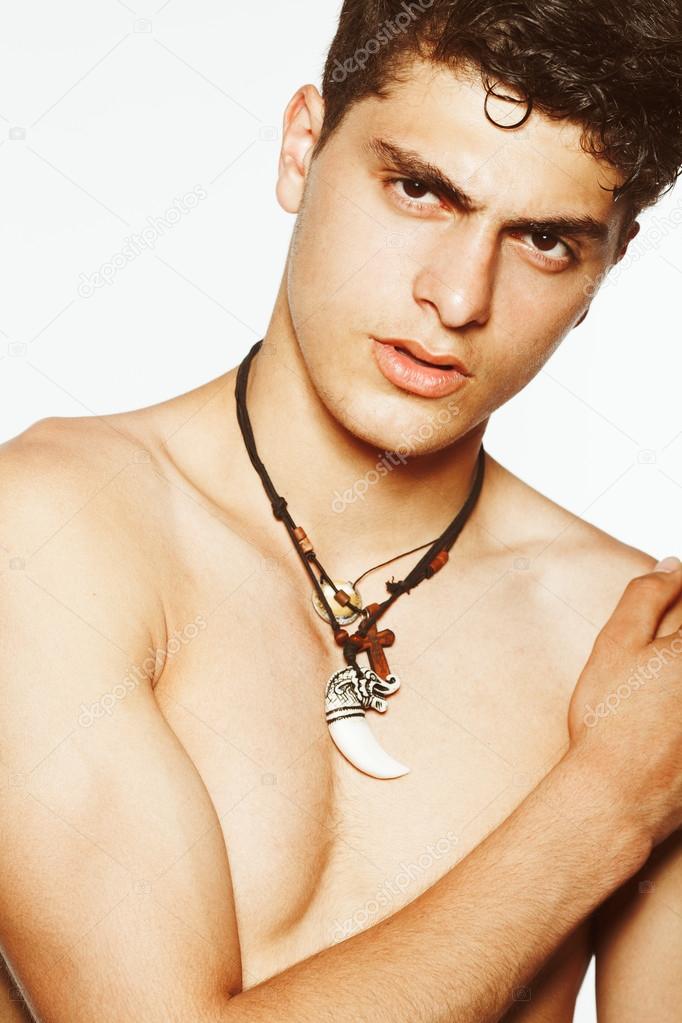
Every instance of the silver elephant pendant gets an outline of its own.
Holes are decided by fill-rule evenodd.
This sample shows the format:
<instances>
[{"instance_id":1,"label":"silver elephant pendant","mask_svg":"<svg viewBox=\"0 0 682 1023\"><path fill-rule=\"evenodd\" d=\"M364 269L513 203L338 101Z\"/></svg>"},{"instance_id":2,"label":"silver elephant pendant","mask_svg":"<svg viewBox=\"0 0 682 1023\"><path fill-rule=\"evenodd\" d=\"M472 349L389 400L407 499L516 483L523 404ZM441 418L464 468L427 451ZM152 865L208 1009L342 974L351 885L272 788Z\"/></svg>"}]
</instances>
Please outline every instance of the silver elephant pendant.
<instances>
[{"instance_id":1,"label":"silver elephant pendant","mask_svg":"<svg viewBox=\"0 0 682 1023\"><path fill-rule=\"evenodd\" d=\"M357 769L372 777L383 779L399 777L409 772L409 768L388 755L375 738L366 721L365 710L372 709L384 714L388 707L386 697L395 693L401 685L399 679L390 673L384 680L371 668L362 668L357 665L347 665L332 674L327 683L325 694L325 716L332 739L339 750Z\"/></svg>"}]
</instances>

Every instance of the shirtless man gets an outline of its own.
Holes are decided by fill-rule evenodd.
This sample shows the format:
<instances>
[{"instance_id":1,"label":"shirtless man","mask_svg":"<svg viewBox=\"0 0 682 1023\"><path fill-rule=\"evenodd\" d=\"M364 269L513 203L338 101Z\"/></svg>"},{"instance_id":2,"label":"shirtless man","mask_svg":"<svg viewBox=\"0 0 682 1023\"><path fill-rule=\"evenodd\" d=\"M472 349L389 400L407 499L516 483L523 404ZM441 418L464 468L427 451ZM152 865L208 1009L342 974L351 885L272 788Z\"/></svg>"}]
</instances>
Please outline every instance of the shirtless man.
<instances>
[{"instance_id":1,"label":"shirtless man","mask_svg":"<svg viewBox=\"0 0 682 1023\"><path fill-rule=\"evenodd\" d=\"M654 559L580 520L515 477L487 453L482 493L444 568L393 605L380 624L396 633L389 662L403 685L370 724L382 747L411 767L404 776L381 781L353 768L331 741L323 711L323 683L341 663L328 626L313 609L309 579L248 458L235 413L235 368L202 386L154 406L104 417L41 420L3 446L0 456L1 629L0 769L0 942L7 967L1 1023L320 1021L569 1023L590 956L597 953L599 1023L674 1023L682 1006L682 638L682 568L654 571ZM299 88L286 108L277 191L282 208L299 215L266 339L251 366L246 400L260 457L328 571L348 580L436 537L466 499L489 416L530 380L586 311L600 276L623 255L638 226L609 189L625 179L622 171L579 147L580 125L533 111L516 129L498 125L526 108L490 97L474 67L453 69L412 57L401 80L383 100L369 94L350 106L321 146L324 104L314 85ZM453 399L415 392L415 371L400 378L375 356L388 339L418 340L428 353L460 360L469 374ZM336 112L332 74L350 39L371 39L359 0L350 0L325 75L327 110ZM412 553L364 576L363 604L385 600L387 577L403 578L420 556ZM583 47L603 45L597 18L611 5L584 4ZM435 2L400 39L408 49L442 5ZM533 5L538 21L525 27L535 43L559 29ZM365 489L381 455L405 450L410 452ZM609 702L617 687L648 667L645 681ZM577 15L572 2L561 17L566 33ZM546 225L555 217L584 219L580 224ZM632 54L647 44L630 28ZM679 80L668 108L680 111Z\"/></svg>"}]
</instances>

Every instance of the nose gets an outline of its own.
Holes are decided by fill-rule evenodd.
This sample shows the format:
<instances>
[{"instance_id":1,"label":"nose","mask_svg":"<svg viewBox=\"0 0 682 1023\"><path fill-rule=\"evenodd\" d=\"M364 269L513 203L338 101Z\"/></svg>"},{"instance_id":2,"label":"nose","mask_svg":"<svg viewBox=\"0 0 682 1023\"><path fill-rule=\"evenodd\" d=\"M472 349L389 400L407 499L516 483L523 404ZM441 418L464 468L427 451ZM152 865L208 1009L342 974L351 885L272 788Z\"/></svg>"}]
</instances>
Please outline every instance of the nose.
<instances>
[{"instance_id":1,"label":"nose","mask_svg":"<svg viewBox=\"0 0 682 1023\"><path fill-rule=\"evenodd\" d=\"M434 306L444 326L458 329L471 324L482 325L489 319L496 266L496 254L495 239L471 221L451 225L435 245L431 244L427 252L414 254L419 262L419 268L414 280L413 293L417 302Z\"/></svg>"}]
</instances>

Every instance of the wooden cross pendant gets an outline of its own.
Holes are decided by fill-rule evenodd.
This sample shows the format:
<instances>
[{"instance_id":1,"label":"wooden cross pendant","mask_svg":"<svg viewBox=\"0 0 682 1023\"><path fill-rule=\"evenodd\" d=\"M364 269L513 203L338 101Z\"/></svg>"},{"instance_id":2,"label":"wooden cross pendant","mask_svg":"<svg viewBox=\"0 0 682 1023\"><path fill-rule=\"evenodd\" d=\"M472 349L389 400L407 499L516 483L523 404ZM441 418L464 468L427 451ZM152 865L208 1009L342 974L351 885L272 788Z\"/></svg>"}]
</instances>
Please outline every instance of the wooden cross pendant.
<instances>
[{"instance_id":1,"label":"wooden cross pendant","mask_svg":"<svg viewBox=\"0 0 682 1023\"><path fill-rule=\"evenodd\" d=\"M391 646L395 639L394 633L389 629L378 631L376 622L374 622L365 635L359 635L357 631L349 638L360 652L367 652L370 665L372 669L380 678L385 679L389 676L390 670L383 647ZM371 616L379 606L376 602L368 605L366 609Z\"/></svg>"}]
</instances>

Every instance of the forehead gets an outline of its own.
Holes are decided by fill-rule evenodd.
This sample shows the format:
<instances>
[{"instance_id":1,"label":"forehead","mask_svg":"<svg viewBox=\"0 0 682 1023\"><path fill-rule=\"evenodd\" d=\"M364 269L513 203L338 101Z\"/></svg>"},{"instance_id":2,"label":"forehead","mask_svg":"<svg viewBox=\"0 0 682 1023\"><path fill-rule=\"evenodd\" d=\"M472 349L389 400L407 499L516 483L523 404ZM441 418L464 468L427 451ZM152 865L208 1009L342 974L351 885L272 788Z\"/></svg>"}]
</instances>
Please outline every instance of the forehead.
<instances>
[{"instance_id":1,"label":"forehead","mask_svg":"<svg viewBox=\"0 0 682 1023\"><path fill-rule=\"evenodd\" d=\"M415 60L388 89L387 98L368 97L349 111L348 128L361 146L369 137L387 135L442 169L483 207L518 214L558 211L592 216L611 223L614 235L620 223L620 208L608 190L624 180L615 168L585 152L580 145L582 126L566 120L553 120L534 108L522 126L508 129L492 124L485 115L486 91L476 70L457 72ZM488 100L488 114L501 124L519 122L526 112L525 102L509 103L491 96ZM498 84L494 92L518 97L510 85Z\"/></svg>"}]
</instances>

